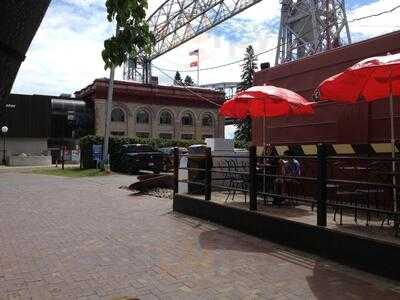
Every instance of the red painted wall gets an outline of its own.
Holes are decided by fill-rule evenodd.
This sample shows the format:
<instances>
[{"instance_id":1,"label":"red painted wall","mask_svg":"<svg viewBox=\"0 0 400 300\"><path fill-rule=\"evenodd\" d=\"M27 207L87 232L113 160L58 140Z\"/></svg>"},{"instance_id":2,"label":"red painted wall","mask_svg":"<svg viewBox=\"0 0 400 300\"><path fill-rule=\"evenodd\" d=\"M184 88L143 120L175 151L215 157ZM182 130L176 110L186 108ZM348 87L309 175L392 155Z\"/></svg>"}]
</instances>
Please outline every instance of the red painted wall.
<instances>
[{"instance_id":1,"label":"red painted wall","mask_svg":"<svg viewBox=\"0 0 400 300\"><path fill-rule=\"evenodd\" d=\"M366 144L373 142L386 142L390 141L389 112L388 101L382 100L370 104L362 103L351 105L338 104L333 102L320 102L315 104L315 115L308 116L276 118L264 121L262 119L254 120L253 125L253 140L257 145L261 145L265 142L275 144L312 144L321 142L334 143ZM290 89L313 101L313 93L317 86L325 79L368 57L400 52L400 31L396 32L347 46L339 48L294 62L281 65L257 72L255 80L256 85L273 85ZM400 140L400 99L395 99L395 127L397 128L396 137Z\"/></svg>"}]
</instances>

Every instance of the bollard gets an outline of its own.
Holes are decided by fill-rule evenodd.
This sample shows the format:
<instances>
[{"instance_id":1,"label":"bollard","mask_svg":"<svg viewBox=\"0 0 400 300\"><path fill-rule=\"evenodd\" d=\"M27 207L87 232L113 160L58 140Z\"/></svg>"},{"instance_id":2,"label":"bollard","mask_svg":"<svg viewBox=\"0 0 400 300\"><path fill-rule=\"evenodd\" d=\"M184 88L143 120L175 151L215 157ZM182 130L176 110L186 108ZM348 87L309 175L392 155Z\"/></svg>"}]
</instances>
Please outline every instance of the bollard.
<instances>
[{"instance_id":1,"label":"bollard","mask_svg":"<svg viewBox=\"0 0 400 300\"><path fill-rule=\"evenodd\" d=\"M207 147L205 153L206 157L205 166L205 185L204 189L205 193L205 199L206 201L210 201L211 199L211 183L212 175L211 173L212 163L211 148Z\"/></svg>"},{"instance_id":2,"label":"bollard","mask_svg":"<svg viewBox=\"0 0 400 300\"><path fill-rule=\"evenodd\" d=\"M174 180L173 191L174 197L178 192L179 168L179 161L180 163L179 156L179 150L176 146L173 151L174 158L173 159Z\"/></svg>"},{"instance_id":3,"label":"bollard","mask_svg":"<svg viewBox=\"0 0 400 300\"><path fill-rule=\"evenodd\" d=\"M250 146L249 151L249 189L250 199L249 203L250 207L250 210L257 210L257 180L256 167L257 161L256 150L256 146Z\"/></svg>"},{"instance_id":4,"label":"bollard","mask_svg":"<svg viewBox=\"0 0 400 300\"><path fill-rule=\"evenodd\" d=\"M318 165L317 167L318 171L317 172L317 189L316 193L317 209L317 226L327 226L327 209L326 205L327 197L327 187L326 189L327 181L327 159L326 146L323 144L319 144L317 147L317 161Z\"/></svg>"}]
</instances>

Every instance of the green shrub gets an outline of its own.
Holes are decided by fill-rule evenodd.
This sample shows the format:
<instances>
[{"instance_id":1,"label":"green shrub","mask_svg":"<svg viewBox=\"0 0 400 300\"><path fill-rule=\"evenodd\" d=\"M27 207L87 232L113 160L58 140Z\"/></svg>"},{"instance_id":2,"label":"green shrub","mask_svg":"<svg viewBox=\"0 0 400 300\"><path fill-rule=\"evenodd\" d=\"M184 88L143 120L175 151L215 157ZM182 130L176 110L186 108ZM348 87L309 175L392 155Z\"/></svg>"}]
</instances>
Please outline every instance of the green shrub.
<instances>
[{"instance_id":1,"label":"green shrub","mask_svg":"<svg viewBox=\"0 0 400 300\"><path fill-rule=\"evenodd\" d=\"M116 166L116 158L123 144L145 144L150 145L156 150L160 148L167 147L188 147L194 144L204 144L204 141L188 140L171 140L156 138L148 138L126 137L111 137L109 141L109 148L111 168L112 170L117 171ZM92 135L88 135L80 139L81 159L81 167L85 169L92 168L96 168L96 163L93 159L92 154L92 146L95 144L103 144L103 137L99 136Z\"/></svg>"},{"instance_id":2,"label":"green shrub","mask_svg":"<svg viewBox=\"0 0 400 300\"><path fill-rule=\"evenodd\" d=\"M103 144L103 137L101 137L93 135L88 135L84 137L83 136L80 140L81 162L81 168L86 169L96 168L96 161L93 160L92 153L92 145L97 144Z\"/></svg>"},{"instance_id":3,"label":"green shrub","mask_svg":"<svg viewBox=\"0 0 400 300\"><path fill-rule=\"evenodd\" d=\"M234 146L235 148L244 149L248 149L249 145L250 147L250 142L244 141L245 140L235 139L234 142Z\"/></svg>"}]
</instances>

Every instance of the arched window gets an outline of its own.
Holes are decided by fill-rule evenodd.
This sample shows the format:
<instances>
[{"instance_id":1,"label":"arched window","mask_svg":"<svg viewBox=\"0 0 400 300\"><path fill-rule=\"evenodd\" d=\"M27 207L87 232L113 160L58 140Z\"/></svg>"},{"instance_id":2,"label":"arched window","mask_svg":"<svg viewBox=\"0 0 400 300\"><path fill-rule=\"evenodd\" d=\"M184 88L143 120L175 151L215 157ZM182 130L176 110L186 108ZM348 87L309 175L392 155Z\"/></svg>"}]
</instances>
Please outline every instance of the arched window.
<instances>
[{"instance_id":1,"label":"arched window","mask_svg":"<svg viewBox=\"0 0 400 300\"><path fill-rule=\"evenodd\" d=\"M148 112L144 110L141 110L137 112L136 121L137 123L142 124L148 124L150 119L149 117L149 113Z\"/></svg>"},{"instance_id":2,"label":"arched window","mask_svg":"<svg viewBox=\"0 0 400 300\"><path fill-rule=\"evenodd\" d=\"M125 122L125 115L124 111L120 108L115 108L112 110L111 117L111 121L114 122Z\"/></svg>"},{"instance_id":3,"label":"arched window","mask_svg":"<svg viewBox=\"0 0 400 300\"><path fill-rule=\"evenodd\" d=\"M202 126L205 127L212 127L213 125L213 120L211 115L207 114L205 114L204 116L203 114L202 121Z\"/></svg>"},{"instance_id":4,"label":"arched window","mask_svg":"<svg viewBox=\"0 0 400 300\"><path fill-rule=\"evenodd\" d=\"M182 120L181 118L182 125L187 126L193 126L193 118L191 113L189 112L185 112L182 116Z\"/></svg>"},{"instance_id":5,"label":"arched window","mask_svg":"<svg viewBox=\"0 0 400 300\"><path fill-rule=\"evenodd\" d=\"M159 123L163 125L171 125L172 123L172 117L171 113L167 111L163 111L162 113L161 111Z\"/></svg>"}]
</instances>

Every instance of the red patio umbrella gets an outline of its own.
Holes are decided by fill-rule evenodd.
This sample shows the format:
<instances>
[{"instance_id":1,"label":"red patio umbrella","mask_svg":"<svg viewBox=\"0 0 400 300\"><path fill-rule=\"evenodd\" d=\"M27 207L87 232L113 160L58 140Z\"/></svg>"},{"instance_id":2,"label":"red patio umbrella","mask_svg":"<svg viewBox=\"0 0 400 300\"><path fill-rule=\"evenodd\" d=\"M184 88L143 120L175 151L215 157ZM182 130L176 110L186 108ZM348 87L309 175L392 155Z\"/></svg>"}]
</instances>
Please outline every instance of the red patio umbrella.
<instances>
[{"instance_id":1,"label":"red patio umbrella","mask_svg":"<svg viewBox=\"0 0 400 300\"><path fill-rule=\"evenodd\" d=\"M292 115L301 115L313 113L312 103L308 102L306 99L292 91L286 89L273 86L255 86L244 91L237 93L232 99L225 102L222 106L219 111L223 116L239 119L242 119L248 116L253 118L256 117L272 117Z\"/></svg>"},{"instance_id":2,"label":"red patio umbrella","mask_svg":"<svg viewBox=\"0 0 400 300\"><path fill-rule=\"evenodd\" d=\"M374 57L366 59L350 67L343 72L335 75L322 82L318 87L321 100L330 100L347 103L354 103L361 100L369 102L390 97L390 95L395 96L400 96L400 53L398 54Z\"/></svg>"},{"instance_id":3,"label":"red patio umbrella","mask_svg":"<svg viewBox=\"0 0 400 300\"><path fill-rule=\"evenodd\" d=\"M373 57L364 60L352 66L344 71L327 79L320 84L318 88L321 100L330 100L347 103L354 103L358 101L372 101L389 98L390 104L391 143L392 145L392 158L395 158L395 139L394 124L393 101L393 96L400 96L400 52L399 54ZM396 190L394 187L393 191L394 209L397 212ZM392 170L395 174L395 160L392 163ZM396 178L393 174L393 185L396 185Z\"/></svg>"},{"instance_id":4,"label":"red patio umbrella","mask_svg":"<svg viewBox=\"0 0 400 300\"><path fill-rule=\"evenodd\" d=\"M286 89L273 86L254 86L244 91L237 93L232 99L225 102L222 106L219 111L222 116L238 119L243 119L248 116L252 118L258 117L262 117L264 122L263 127L263 145L265 148L265 119L268 117L272 117L292 115L301 115L314 113L310 102L301 96L292 91ZM263 190L265 187L265 167L263 179L264 179Z\"/></svg>"}]
</instances>

